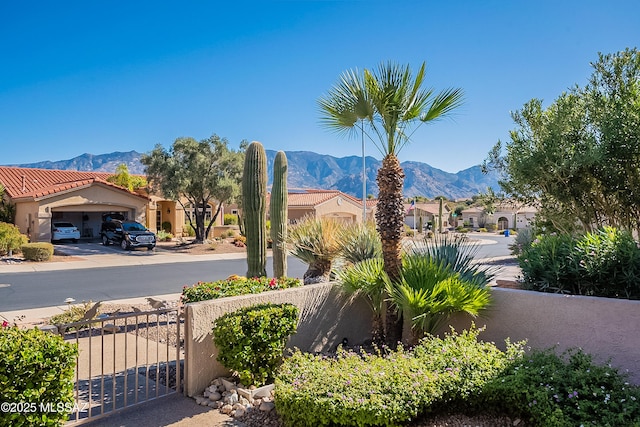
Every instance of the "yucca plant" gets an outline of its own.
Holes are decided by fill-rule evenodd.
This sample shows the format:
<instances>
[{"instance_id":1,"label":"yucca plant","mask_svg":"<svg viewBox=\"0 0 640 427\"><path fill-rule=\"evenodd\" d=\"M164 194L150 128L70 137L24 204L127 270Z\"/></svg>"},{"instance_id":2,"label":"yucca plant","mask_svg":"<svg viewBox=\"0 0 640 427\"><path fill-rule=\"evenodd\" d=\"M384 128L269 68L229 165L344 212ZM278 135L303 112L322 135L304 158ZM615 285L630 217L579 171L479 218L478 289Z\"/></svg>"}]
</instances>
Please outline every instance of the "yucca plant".
<instances>
[{"instance_id":1,"label":"yucca plant","mask_svg":"<svg viewBox=\"0 0 640 427\"><path fill-rule=\"evenodd\" d=\"M478 264L474 261L479 248L478 244L470 241L468 237L463 235L436 234L435 238L425 238L407 251L411 254L422 255L434 260L437 263L441 263L460 274L461 278L479 286L486 286L494 277L499 268L491 266L482 265Z\"/></svg>"},{"instance_id":2,"label":"yucca plant","mask_svg":"<svg viewBox=\"0 0 640 427\"><path fill-rule=\"evenodd\" d=\"M412 330L412 344L416 344L425 334L435 334L454 313L463 312L475 316L490 304L490 293L488 288L463 278L461 274L455 271L445 261L438 261L434 258L424 253L414 253L404 257L400 279L396 283L386 278L386 288L391 300L401 315L411 320Z\"/></svg>"},{"instance_id":3,"label":"yucca plant","mask_svg":"<svg viewBox=\"0 0 640 427\"><path fill-rule=\"evenodd\" d=\"M380 238L375 228L375 224L371 222L359 223L351 224L343 229L340 238L343 242L342 258L348 263L354 264L367 259L382 258L382 246Z\"/></svg>"},{"instance_id":4,"label":"yucca plant","mask_svg":"<svg viewBox=\"0 0 640 427\"><path fill-rule=\"evenodd\" d=\"M348 266L338 274L337 280L342 289L350 295L363 297L373 312L372 327L372 338L375 343L384 343L384 328L383 319L384 305L386 294L384 265L381 255L376 258L365 259L352 265Z\"/></svg>"},{"instance_id":5,"label":"yucca plant","mask_svg":"<svg viewBox=\"0 0 640 427\"><path fill-rule=\"evenodd\" d=\"M303 277L304 284L318 283L329 281L333 261L342 253L343 243L340 238L342 231L343 225L333 220L307 217L290 228L287 240L289 253L309 265Z\"/></svg>"}]
</instances>

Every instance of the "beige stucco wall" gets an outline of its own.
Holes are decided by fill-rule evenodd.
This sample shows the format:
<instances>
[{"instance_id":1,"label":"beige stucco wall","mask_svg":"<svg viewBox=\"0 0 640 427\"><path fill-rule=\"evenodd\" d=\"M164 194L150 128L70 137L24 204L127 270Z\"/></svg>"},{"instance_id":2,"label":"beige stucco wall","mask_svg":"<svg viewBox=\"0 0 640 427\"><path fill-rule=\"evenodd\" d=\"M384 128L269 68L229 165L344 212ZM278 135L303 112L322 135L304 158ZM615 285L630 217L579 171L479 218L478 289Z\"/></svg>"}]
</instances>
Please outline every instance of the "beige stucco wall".
<instances>
[{"instance_id":1,"label":"beige stucco wall","mask_svg":"<svg viewBox=\"0 0 640 427\"><path fill-rule=\"evenodd\" d=\"M191 396L201 393L211 380L228 372L216 359L217 353L211 332L214 320L226 313L247 306L265 302L294 304L301 310L297 333L290 338L288 348L296 347L306 351L325 351L333 348L345 338L352 344L360 344L370 337L371 319L371 311L361 298L354 301L342 293L332 284L317 284L279 291L268 292L257 295L248 295L188 304L185 307L185 394Z\"/></svg>"},{"instance_id":2,"label":"beige stucco wall","mask_svg":"<svg viewBox=\"0 0 640 427\"><path fill-rule=\"evenodd\" d=\"M356 205L349 200L340 196L339 197L335 197L327 201L316 206L316 214L318 218L326 218L339 220L347 222L362 222L362 206Z\"/></svg>"},{"instance_id":3,"label":"beige stucco wall","mask_svg":"<svg viewBox=\"0 0 640 427\"><path fill-rule=\"evenodd\" d=\"M636 301L578 296L568 296L510 289L496 288L492 290L494 303L485 316L474 320L477 326L486 325L486 331L479 336L485 341L493 341L504 349L504 340L508 337L513 341L527 339L530 347L538 349L544 349L556 346L560 352L570 348L579 347L592 354L597 362L604 363L610 358L613 365L624 371L629 369L631 382L640 385L640 336L637 332L640 328L640 301ZM470 326L471 320L460 315L452 323L459 331Z\"/></svg>"},{"instance_id":4,"label":"beige stucco wall","mask_svg":"<svg viewBox=\"0 0 640 427\"><path fill-rule=\"evenodd\" d=\"M98 184L88 187L55 194L54 196L42 198L34 202L16 203L17 209L16 222L21 227L29 213L33 213L33 205L37 205L36 217L37 225L31 234L32 241L49 241L51 237L51 217L53 211L64 212L71 212L75 211L92 212L126 211L129 217L144 224L146 220L146 209L147 201L143 198L134 196L122 191Z\"/></svg>"}]
</instances>

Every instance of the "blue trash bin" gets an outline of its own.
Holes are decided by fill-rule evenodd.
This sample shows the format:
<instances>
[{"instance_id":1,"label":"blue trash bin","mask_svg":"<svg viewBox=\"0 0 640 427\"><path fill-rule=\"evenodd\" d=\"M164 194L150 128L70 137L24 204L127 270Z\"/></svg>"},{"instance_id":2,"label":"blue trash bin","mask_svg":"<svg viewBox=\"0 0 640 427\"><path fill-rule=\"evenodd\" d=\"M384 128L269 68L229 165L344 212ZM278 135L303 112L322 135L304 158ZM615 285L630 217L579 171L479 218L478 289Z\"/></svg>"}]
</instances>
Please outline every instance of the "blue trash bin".
<instances>
[{"instance_id":1,"label":"blue trash bin","mask_svg":"<svg viewBox=\"0 0 640 427\"><path fill-rule=\"evenodd\" d=\"M510 230L509 229L505 229L504 232L505 237L509 237L510 233Z\"/></svg>"}]
</instances>

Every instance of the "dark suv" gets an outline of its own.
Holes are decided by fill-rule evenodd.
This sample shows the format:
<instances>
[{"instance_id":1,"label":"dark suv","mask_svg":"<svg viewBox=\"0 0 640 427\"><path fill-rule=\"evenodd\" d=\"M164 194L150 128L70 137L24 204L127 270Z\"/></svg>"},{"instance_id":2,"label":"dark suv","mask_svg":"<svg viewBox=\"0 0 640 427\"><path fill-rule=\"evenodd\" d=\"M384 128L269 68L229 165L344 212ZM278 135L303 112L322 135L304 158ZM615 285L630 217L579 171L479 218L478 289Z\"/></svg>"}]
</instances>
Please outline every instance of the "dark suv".
<instances>
[{"instance_id":1,"label":"dark suv","mask_svg":"<svg viewBox=\"0 0 640 427\"><path fill-rule=\"evenodd\" d=\"M138 222L119 219L114 219L108 216L102 224L100 233L103 245L107 246L112 243L119 244L123 250L128 250L137 247L146 247L150 250L154 249L156 244L156 235Z\"/></svg>"}]
</instances>

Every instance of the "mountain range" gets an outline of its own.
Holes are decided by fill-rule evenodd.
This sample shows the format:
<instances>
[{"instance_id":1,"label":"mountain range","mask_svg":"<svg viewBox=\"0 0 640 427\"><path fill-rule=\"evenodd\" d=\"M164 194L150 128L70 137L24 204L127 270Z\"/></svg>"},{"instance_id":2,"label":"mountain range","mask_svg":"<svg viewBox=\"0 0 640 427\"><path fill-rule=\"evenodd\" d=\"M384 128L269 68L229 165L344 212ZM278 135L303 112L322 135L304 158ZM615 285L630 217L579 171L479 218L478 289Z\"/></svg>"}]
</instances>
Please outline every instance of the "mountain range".
<instances>
[{"instance_id":1,"label":"mountain range","mask_svg":"<svg viewBox=\"0 0 640 427\"><path fill-rule=\"evenodd\" d=\"M285 151L289 166L288 177L288 188L297 188L335 189L359 198L362 196L362 157L352 156L338 158L333 156L307 151ZM450 199L468 198L485 191L490 187L498 191L498 177L496 173L483 174L479 165L454 173L446 172L421 162L407 161L401 164L405 174L404 197L423 196L430 198L442 195ZM140 161L141 153L131 151L95 155L86 153L70 160L48 161L10 166L49 169L107 172L114 172L117 166L123 163L127 165L130 173L137 174L144 174L144 167ZM378 189L375 179L382 162L368 155L365 159L365 166L367 182L367 193L377 197ZM272 165L277 151L266 150L268 166ZM269 171L269 185L271 182L271 175Z\"/></svg>"}]
</instances>

